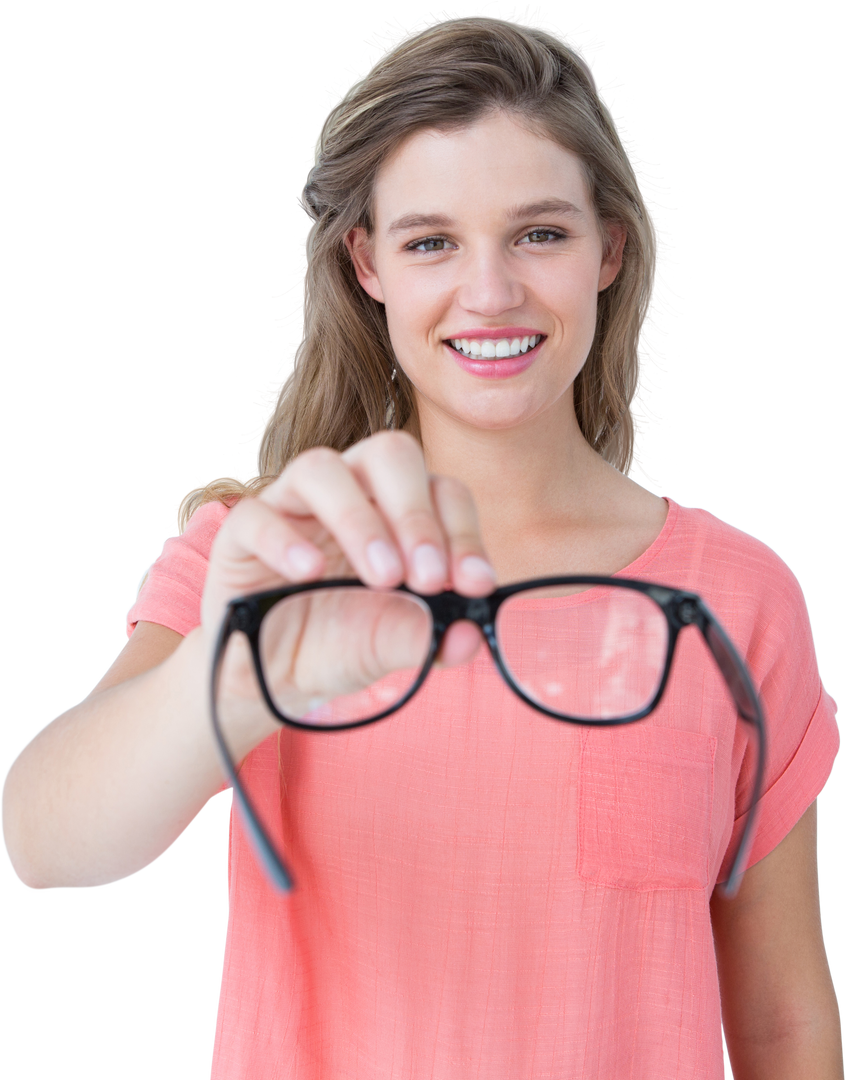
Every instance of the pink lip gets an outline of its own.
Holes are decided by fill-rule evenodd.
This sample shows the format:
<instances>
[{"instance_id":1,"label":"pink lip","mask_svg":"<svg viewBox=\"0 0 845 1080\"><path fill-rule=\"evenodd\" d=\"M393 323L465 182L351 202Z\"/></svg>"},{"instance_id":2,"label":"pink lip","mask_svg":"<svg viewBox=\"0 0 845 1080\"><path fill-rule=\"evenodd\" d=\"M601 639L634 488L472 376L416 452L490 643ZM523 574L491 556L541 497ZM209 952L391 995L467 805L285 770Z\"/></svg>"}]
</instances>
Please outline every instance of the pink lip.
<instances>
[{"instance_id":1,"label":"pink lip","mask_svg":"<svg viewBox=\"0 0 845 1080\"><path fill-rule=\"evenodd\" d=\"M536 335L541 336L542 332L536 329L517 326L510 326L506 327L486 328L477 328L459 331L445 336L450 340L454 340L463 338L480 340L484 338L492 340L503 338L512 338Z\"/></svg>"},{"instance_id":2,"label":"pink lip","mask_svg":"<svg viewBox=\"0 0 845 1080\"><path fill-rule=\"evenodd\" d=\"M510 377L518 374L527 369L534 361L545 340L543 337L534 347L524 354L516 357L497 359L479 359L467 357L446 342L446 346L453 359L461 369L467 372L480 377L493 379ZM490 333L485 330L485 336L492 337ZM468 333L455 336L468 337ZM509 336L500 333L500 337ZM519 336L514 332L513 337Z\"/></svg>"}]
</instances>

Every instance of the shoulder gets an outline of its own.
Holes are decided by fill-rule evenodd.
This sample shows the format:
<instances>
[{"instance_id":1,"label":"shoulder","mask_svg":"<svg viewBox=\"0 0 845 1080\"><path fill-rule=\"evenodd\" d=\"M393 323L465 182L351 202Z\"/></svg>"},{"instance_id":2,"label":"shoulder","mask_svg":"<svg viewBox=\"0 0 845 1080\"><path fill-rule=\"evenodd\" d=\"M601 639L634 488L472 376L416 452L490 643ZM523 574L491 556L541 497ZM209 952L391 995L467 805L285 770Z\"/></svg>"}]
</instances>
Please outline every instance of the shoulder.
<instances>
[{"instance_id":1,"label":"shoulder","mask_svg":"<svg viewBox=\"0 0 845 1080\"><path fill-rule=\"evenodd\" d=\"M225 521L233 506L240 501L237 497L224 502L214 498L200 504L198 508L192 512L187 522L180 531L172 533L173 540L188 540L192 541L209 536L214 536L219 528Z\"/></svg>"},{"instance_id":2,"label":"shoulder","mask_svg":"<svg viewBox=\"0 0 845 1080\"><path fill-rule=\"evenodd\" d=\"M700 508L686 508L670 502L670 506L676 511L672 534L664 549L665 558L668 563L695 573L700 577L726 587L730 586L741 592L753 589L757 595L764 593L801 593L794 574L776 552L764 542Z\"/></svg>"}]
</instances>

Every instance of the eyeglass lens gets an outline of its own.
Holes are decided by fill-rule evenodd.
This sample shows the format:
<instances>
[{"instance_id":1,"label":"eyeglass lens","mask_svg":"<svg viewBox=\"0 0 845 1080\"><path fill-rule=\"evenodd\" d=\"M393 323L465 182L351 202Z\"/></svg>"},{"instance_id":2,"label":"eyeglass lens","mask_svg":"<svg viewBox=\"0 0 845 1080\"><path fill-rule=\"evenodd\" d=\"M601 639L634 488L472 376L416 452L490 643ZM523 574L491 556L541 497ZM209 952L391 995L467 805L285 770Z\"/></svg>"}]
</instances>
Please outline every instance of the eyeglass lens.
<instances>
[{"instance_id":1,"label":"eyeglass lens","mask_svg":"<svg viewBox=\"0 0 845 1080\"><path fill-rule=\"evenodd\" d=\"M267 692L276 709L284 716L314 729L329 729L374 718L398 705L415 685L429 656L434 628L430 610L422 600L403 592L376 591L355 585L299 593L279 601L265 614L259 633L259 654ZM668 647L668 623L660 607L648 595L622 587L570 585L528 590L508 598L498 610L495 629L499 655L510 676L531 701L569 717L602 720L636 714L652 701L663 676ZM261 698L253 663L244 636L236 633L229 642L222 670L221 716L227 716L226 697Z\"/></svg>"}]
</instances>

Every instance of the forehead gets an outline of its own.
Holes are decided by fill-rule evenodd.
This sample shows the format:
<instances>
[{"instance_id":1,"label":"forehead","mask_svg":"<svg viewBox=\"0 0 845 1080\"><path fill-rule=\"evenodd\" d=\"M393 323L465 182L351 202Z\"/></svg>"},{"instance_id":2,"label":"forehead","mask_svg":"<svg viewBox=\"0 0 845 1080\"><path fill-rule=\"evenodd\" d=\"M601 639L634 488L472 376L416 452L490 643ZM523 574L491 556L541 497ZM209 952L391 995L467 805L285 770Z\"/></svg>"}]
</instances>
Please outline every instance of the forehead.
<instances>
[{"instance_id":1,"label":"forehead","mask_svg":"<svg viewBox=\"0 0 845 1080\"><path fill-rule=\"evenodd\" d=\"M507 113L495 113L464 128L452 131L424 130L409 136L380 168L374 187L374 222L377 231L386 231L392 222L410 213L456 217L506 217L511 207L565 201L589 214L589 196L581 162L576 154L532 130Z\"/></svg>"}]
</instances>

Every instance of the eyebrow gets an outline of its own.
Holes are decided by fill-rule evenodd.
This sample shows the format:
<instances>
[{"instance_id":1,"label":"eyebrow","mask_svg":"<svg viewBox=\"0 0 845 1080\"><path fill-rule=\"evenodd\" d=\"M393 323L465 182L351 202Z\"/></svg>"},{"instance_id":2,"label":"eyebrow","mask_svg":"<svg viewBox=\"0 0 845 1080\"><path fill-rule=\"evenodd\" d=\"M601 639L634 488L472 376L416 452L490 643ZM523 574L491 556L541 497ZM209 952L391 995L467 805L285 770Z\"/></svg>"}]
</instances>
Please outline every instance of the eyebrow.
<instances>
[{"instance_id":1,"label":"eyebrow","mask_svg":"<svg viewBox=\"0 0 845 1080\"><path fill-rule=\"evenodd\" d=\"M505 216L510 221L540 217L550 214L584 217L583 211L571 202L555 198L549 198L541 201L514 206L507 211ZM387 234L391 235L412 229L449 228L455 224L454 220L443 214L424 214L413 212L394 220L387 229Z\"/></svg>"}]
</instances>

